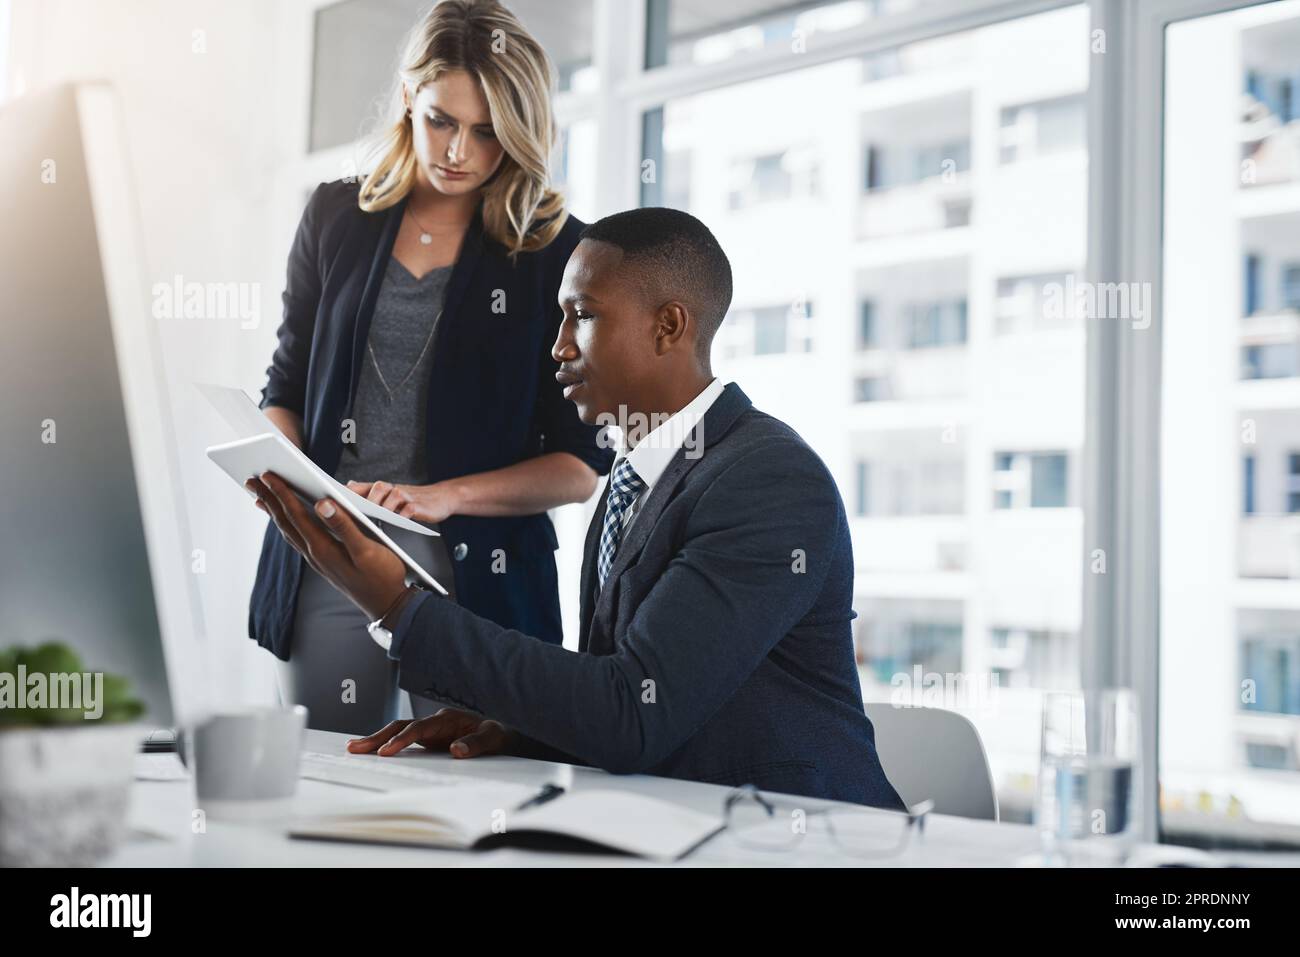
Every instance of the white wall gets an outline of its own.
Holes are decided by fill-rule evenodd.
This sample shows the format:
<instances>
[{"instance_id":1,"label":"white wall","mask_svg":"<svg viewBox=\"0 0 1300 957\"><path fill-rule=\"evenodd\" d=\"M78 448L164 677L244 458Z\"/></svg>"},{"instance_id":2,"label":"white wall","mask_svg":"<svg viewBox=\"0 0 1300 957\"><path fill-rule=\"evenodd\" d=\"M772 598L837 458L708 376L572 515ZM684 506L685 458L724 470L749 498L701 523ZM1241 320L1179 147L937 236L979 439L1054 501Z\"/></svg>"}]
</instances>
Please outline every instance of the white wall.
<instances>
[{"instance_id":1,"label":"white wall","mask_svg":"<svg viewBox=\"0 0 1300 957\"><path fill-rule=\"evenodd\" d=\"M206 567L199 579L208 635L208 691L225 703L274 700L269 657L246 638L247 601L263 526L262 515L202 455L205 446L233 437L202 403L189 382L216 381L258 390L275 341L284 263L296 217L279 177L293 132L283 120L303 113L282 101L297 94L281 80L301 63L301 41L285 25L295 6L244 0L199 0L182 4L151 0L104 3L89 0L14 0L7 89L11 97L76 80L110 80L120 94L142 220L148 283L170 282L179 274L187 281L258 284L258 325L236 319L162 319L160 329L176 415L180 461L195 548L202 549Z\"/></svg>"}]
</instances>

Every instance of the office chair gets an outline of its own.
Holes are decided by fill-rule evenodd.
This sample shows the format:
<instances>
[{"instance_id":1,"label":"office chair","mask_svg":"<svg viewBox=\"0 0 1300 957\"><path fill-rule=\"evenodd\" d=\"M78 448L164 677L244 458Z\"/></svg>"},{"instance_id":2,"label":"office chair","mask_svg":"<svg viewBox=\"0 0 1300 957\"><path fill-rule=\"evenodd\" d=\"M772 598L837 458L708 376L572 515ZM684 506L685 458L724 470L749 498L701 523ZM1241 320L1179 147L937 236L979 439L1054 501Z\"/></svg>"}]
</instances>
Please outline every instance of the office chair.
<instances>
[{"instance_id":1,"label":"office chair","mask_svg":"<svg viewBox=\"0 0 1300 957\"><path fill-rule=\"evenodd\" d=\"M997 821L999 817L997 796L985 749L974 725L966 717L951 711L927 707L896 707L886 702L865 703L866 714L874 726L877 752L884 771L904 802L910 806L928 799L935 802L934 813Z\"/></svg>"}]
</instances>

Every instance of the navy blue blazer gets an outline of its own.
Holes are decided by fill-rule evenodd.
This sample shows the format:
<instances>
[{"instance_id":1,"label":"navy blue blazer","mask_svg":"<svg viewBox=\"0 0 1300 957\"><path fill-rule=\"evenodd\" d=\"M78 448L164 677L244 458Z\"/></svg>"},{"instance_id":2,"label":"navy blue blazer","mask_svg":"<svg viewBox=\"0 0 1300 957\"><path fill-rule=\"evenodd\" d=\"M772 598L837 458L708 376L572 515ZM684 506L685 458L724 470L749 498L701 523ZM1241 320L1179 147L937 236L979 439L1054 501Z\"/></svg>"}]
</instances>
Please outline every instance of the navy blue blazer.
<instances>
[{"instance_id":1,"label":"navy blue blazer","mask_svg":"<svg viewBox=\"0 0 1300 957\"><path fill-rule=\"evenodd\" d=\"M637 772L839 800L902 810L904 805L883 772L863 705L851 633L854 566L847 518L836 485L821 460L790 427L754 408L735 383L728 385L697 427L703 455L678 451L631 525L598 594L594 567L605 507L597 509L587 535L582 576L580 652L574 653L485 620L427 592L412 600L398 622L389 654L400 662L400 683L406 689L459 704L505 723L527 736L520 751L528 756L595 765L614 772Z\"/></svg>"},{"instance_id":2,"label":"navy blue blazer","mask_svg":"<svg viewBox=\"0 0 1300 957\"><path fill-rule=\"evenodd\" d=\"M549 452L570 452L601 474L608 472L614 452L598 443L599 429L583 424L553 376L558 367L550 355L563 314L556 300L563 271L584 224L571 215L547 248L508 259L506 248L484 233L480 205L466 233L446 290L443 314L437 326L429 384L426 445L429 483L503 467ZM306 206L289 256L282 323L261 404L289 408L303 417L305 452L332 475L341 458L344 420L350 418L377 296L405 209L405 200L379 213L366 213L357 206L358 184L339 181L319 185ZM562 637L554 552L558 540L546 513L529 516L494 518L451 516L439 525L452 555L457 601L480 616L558 644ZM286 660L304 562L268 522L250 604L249 637ZM504 555L505 572L493 571L494 558Z\"/></svg>"}]
</instances>

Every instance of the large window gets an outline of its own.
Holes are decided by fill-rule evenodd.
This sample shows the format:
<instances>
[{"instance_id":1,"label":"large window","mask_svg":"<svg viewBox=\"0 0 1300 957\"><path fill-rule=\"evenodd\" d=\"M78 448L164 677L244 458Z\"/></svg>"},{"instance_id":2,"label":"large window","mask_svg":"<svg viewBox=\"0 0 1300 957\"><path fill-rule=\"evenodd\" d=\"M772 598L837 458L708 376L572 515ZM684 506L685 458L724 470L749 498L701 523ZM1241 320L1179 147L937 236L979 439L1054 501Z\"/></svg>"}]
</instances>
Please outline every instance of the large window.
<instances>
[{"instance_id":1,"label":"large window","mask_svg":"<svg viewBox=\"0 0 1300 957\"><path fill-rule=\"evenodd\" d=\"M647 0L646 66L651 68L669 65L715 63L764 49L785 48L797 53L821 35L831 35L867 22L909 11L926 0L743 0L724 3L703 3L696 0Z\"/></svg>"},{"instance_id":2,"label":"large window","mask_svg":"<svg viewBox=\"0 0 1300 957\"><path fill-rule=\"evenodd\" d=\"M1080 686L1081 513L1072 472L1082 450L1085 327L1060 287L1084 269L1087 165L1083 100L1088 84L1088 11L1069 8L706 89L651 106L641 124L657 173L640 184L643 205L679 200L715 232L733 263L736 295L712 354L716 374L741 383L757 406L793 424L830 464L850 512L857 569L858 654L865 694L882 701L916 666L964 681L1001 682L1000 694L947 702L972 717L985 737L1009 817L1027 816L1038 757L1037 718L1041 690ZM679 38L669 51L695 62L707 44ZM752 34L776 43L774 29L760 16ZM1034 57L1006 56L1007 49L1034 50ZM815 297L815 322L802 318ZM734 26L728 38L752 35Z\"/></svg>"},{"instance_id":3,"label":"large window","mask_svg":"<svg viewBox=\"0 0 1300 957\"><path fill-rule=\"evenodd\" d=\"M1160 750L1163 821L1168 834L1203 839L1226 826L1253 840L1268 840L1285 827L1300 827L1300 514L1300 303L1295 294L1295 265L1300 259L1300 121L1293 92L1300 77L1300 3L1278 2L1172 24L1167 33L1165 159L1160 638Z\"/></svg>"}]
</instances>

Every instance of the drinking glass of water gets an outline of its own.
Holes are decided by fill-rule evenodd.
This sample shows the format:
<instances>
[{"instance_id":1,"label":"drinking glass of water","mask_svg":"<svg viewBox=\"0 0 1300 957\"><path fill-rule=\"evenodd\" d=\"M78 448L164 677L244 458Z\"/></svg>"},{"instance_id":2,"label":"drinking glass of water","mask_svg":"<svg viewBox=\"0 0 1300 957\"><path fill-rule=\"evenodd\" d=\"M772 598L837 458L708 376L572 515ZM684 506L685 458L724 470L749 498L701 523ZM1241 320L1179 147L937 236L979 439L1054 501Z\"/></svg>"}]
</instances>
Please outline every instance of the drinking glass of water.
<instances>
[{"instance_id":1,"label":"drinking glass of water","mask_svg":"<svg viewBox=\"0 0 1300 957\"><path fill-rule=\"evenodd\" d=\"M1137 839L1135 815L1138 809L1139 715L1135 693L1128 689L1105 689L1094 692L1046 693L1043 698L1040 770L1034 818L1050 863L1073 865L1114 865L1123 863Z\"/></svg>"}]
</instances>

